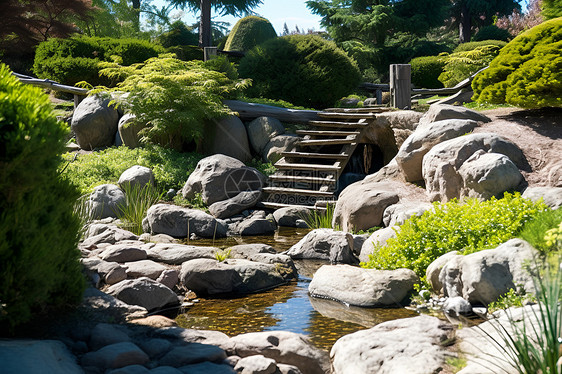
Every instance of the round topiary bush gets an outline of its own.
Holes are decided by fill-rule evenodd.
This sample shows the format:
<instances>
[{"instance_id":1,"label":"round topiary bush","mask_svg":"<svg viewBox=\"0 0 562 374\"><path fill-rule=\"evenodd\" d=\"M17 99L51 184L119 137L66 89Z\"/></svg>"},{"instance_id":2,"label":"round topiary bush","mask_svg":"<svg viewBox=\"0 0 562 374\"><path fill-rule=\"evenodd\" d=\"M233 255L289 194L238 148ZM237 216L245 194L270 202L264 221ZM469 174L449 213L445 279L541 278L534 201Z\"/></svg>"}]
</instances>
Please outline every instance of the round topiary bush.
<instances>
[{"instance_id":1,"label":"round topiary bush","mask_svg":"<svg viewBox=\"0 0 562 374\"><path fill-rule=\"evenodd\" d=\"M475 41L459 44L453 51L453 53L476 50L475 49L477 48L491 45L496 46L501 49L502 48L507 44L507 42L499 40L483 40L481 41Z\"/></svg>"},{"instance_id":2,"label":"round topiary bush","mask_svg":"<svg viewBox=\"0 0 562 374\"><path fill-rule=\"evenodd\" d=\"M410 61L411 67L411 77L413 85L418 88L442 88L443 84L438 79L444 68L445 64L445 60L439 56L425 56L415 58Z\"/></svg>"},{"instance_id":3,"label":"round topiary bush","mask_svg":"<svg viewBox=\"0 0 562 374\"><path fill-rule=\"evenodd\" d=\"M61 154L65 151L65 137L68 131L67 127L56 119L48 98L39 88L23 85L14 77L5 65L0 64L0 265L0 327L12 328L29 320L35 313L81 301L84 283L79 261L80 253L77 248L81 223L73 211L78 194L77 189L67 180L60 177L59 168L62 162Z\"/></svg>"},{"instance_id":4,"label":"round topiary bush","mask_svg":"<svg viewBox=\"0 0 562 374\"><path fill-rule=\"evenodd\" d=\"M491 63L489 68L476 76L471 85L475 93L473 100L482 103L505 103L526 108L535 108L549 106L562 107L562 17L545 22L521 34L505 46Z\"/></svg>"},{"instance_id":5,"label":"round topiary bush","mask_svg":"<svg viewBox=\"0 0 562 374\"><path fill-rule=\"evenodd\" d=\"M307 107L324 108L333 105L338 99L350 93L358 84L360 80L360 72L355 62L342 50L333 43L315 35L291 35L283 37L272 39L254 48L240 61L239 72L241 77L253 79L253 85L246 92L249 97L263 97L271 99L279 99Z\"/></svg>"},{"instance_id":6,"label":"round topiary bush","mask_svg":"<svg viewBox=\"0 0 562 374\"><path fill-rule=\"evenodd\" d=\"M473 36L472 40L474 41L495 40L499 40L507 42L512 36L506 29L502 29L494 25L490 25L480 28L479 31Z\"/></svg>"},{"instance_id":7,"label":"round topiary bush","mask_svg":"<svg viewBox=\"0 0 562 374\"><path fill-rule=\"evenodd\" d=\"M235 25L229 35L224 46L224 50L229 51L249 51L254 47L270 39L278 37L276 31L267 19L255 16L247 16L247 17L240 19Z\"/></svg>"}]
</instances>

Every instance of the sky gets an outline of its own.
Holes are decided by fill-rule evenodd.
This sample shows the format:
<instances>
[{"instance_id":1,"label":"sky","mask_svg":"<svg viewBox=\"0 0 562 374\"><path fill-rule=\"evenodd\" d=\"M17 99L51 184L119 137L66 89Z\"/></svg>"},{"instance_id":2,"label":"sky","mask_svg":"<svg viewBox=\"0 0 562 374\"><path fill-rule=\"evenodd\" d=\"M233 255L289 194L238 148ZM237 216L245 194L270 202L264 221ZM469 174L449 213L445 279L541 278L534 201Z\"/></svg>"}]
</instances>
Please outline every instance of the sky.
<instances>
[{"instance_id":1,"label":"sky","mask_svg":"<svg viewBox=\"0 0 562 374\"><path fill-rule=\"evenodd\" d=\"M290 31L294 30L296 25L301 30L313 29L317 31L322 29L320 25L320 17L311 13L307 7L304 0L263 0L261 5L252 9L256 14L269 20L272 24L278 34L282 34L284 22L288 27ZM220 17L214 11L212 15L214 21L225 21L230 23L230 28L232 28L239 18L228 16ZM192 24L198 22L198 14L186 11L181 19L188 24ZM164 2L164 0L158 0L153 3L160 7Z\"/></svg>"}]
</instances>

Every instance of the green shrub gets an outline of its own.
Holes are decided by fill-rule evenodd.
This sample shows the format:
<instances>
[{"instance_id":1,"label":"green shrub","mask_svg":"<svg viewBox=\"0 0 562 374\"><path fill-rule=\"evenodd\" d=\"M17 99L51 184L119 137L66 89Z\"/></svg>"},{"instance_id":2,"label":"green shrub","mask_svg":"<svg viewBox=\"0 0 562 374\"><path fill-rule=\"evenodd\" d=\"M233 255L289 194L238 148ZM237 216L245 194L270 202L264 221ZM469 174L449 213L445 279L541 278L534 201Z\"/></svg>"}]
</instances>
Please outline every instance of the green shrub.
<instances>
[{"instance_id":1,"label":"green shrub","mask_svg":"<svg viewBox=\"0 0 562 374\"><path fill-rule=\"evenodd\" d=\"M494 25L490 25L480 28L479 31L473 36L472 41L498 40L506 42L513 37L508 30L500 28Z\"/></svg>"},{"instance_id":2,"label":"green shrub","mask_svg":"<svg viewBox=\"0 0 562 374\"><path fill-rule=\"evenodd\" d=\"M557 18L543 23L521 34L505 46L498 55L491 63L489 68L476 76L472 84L474 95L473 100L482 103L506 103L516 106L528 108L535 108L549 106L561 107L562 101L562 18Z\"/></svg>"},{"instance_id":3,"label":"green shrub","mask_svg":"<svg viewBox=\"0 0 562 374\"><path fill-rule=\"evenodd\" d=\"M439 80L443 83L445 87L453 87L479 70L487 66L498 54L500 49L494 45L487 45L485 46L481 46L469 51L456 52L449 55L442 55L445 59L445 63L444 72L439 76Z\"/></svg>"},{"instance_id":4,"label":"green shrub","mask_svg":"<svg viewBox=\"0 0 562 374\"><path fill-rule=\"evenodd\" d=\"M253 86L246 91L249 97L265 97L271 99L279 99L307 107L324 108L333 105L340 98L350 93L358 85L360 78L360 72L355 63L347 55L333 43L314 35L292 35L269 40L253 49L240 61L239 72L241 77L253 78Z\"/></svg>"},{"instance_id":5,"label":"green shrub","mask_svg":"<svg viewBox=\"0 0 562 374\"><path fill-rule=\"evenodd\" d=\"M148 209L162 199L164 192L159 193L156 187L151 184L148 184L144 186L137 184L128 184L123 184L122 188L125 194L125 203L118 207L118 208L115 212L117 216L122 222L122 227L138 235L140 235L144 233L142 222L146 215Z\"/></svg>"},{"instance_id":6,"label":"green shrub","mask_svg":"<svg viewBox=\"0 0 562 374\"><path fill-rule=\"evenodd\" d=\"M235 25L229 35L224 46L224 50L229 51L248 51L260 44L270 39L278 37L276 31L267 19L255 16L248 16L239 20Z\"/></svg>"},{"instance_id":7,"label":"green shrub","mask_svg":"<svg viewBox=\"0 0 562 374\"><path fill-rule=\"evenodd\" d=\"M66 39L53 38L39 44L36 51L33 71L40 78L47 78L69 86L81 81L86 81L92 85L106 85L116 83L98 76L99 69L98 63L102 61L108 62L113 61L125 65L143 62L149 58L157 56L164 51L162 47L143 40L106 38L79 36Z\"/></svg>"},{"instance_id":8,"label":"green shrub","mask_svg":"<svg viewBox=\"0 0 562 374\"><path fill-rule=\"evenodd\" d=\"M29 320L35 313L81 301L84 283L79 262L80 253L77 249L80 221L73 213L74 204L79 195L77 189L57 173L61 160L60 156L64 150L67 127L54 116L48 97L38 88L21 85L5 65L0 64L0 265L0 325L12 328Z\"/></svg>"},{"instance_id":9,"label":"green shrub","mask_svg":"<svg viewBox=\"0 0 562 374\"><path fill-rule=\"evenodd\" d=\"M490 45L494 45L501 49L502 48L506 45L507 45L507 42L499 40L484 40L482 41L475 41L459 44L453 51L453 53L459 52L470 51L476 49L476 48Z\"/></svg>"},{"instance_id":10,"label":"green shrub","mask_svg":"<svg viewBox=\"0 0 562 374\"><path fill-rule=\"evenodd\" d=\"M199 60L204 61L204 54L203 49L197 46L187 45L182 46L174 46L167 48L167 52L172 53L176 55L178 59L185 61Z\"/></svg>"},{"instance_id":11,"label":"green shrub","mask_svg":"<svg viewBox=\"0 0 562 374\"><path fill-rule=\"evenodd\" d=\"M178 20L171 24L168 32L164 33L158 37L158 40L162 46L166 47L181 46L188 46L186 45L194 46L198 46L198 33L193 32L192 28L188 27L182 21Z\"/></svg>"},{"instance_id":12,"label":"green shrub","mask_svg":"<svg viewBox=\"0 0 562 374\"><path fill-rule=\"evenodd\" d=\"M555 210L548 210L540 213L533 219L525 224L519 235L519 237L527 241L535 248L542 251L548 251L549 247L544 238L547 231L556 227L562 220L562 208Z\"/></svg>"},{"instance_id":13,"label":"green shrub","mask_svg":"<svg viewBox=\"0 0 562 374\"><path fill-rule=\"evenodd\" d=\"M420 277L425 278L425 270L435 259L448 252L456 250L466 254L499 245L516 235L523 225L539 213L547 209L543 203L535 203L523 198L518 194L513 195L506 193L503 199L493 199L481 202L475 199L468 199L464 204L454 200L444 204L434 203L433 210L427 211L420 217L415 216L406 221L401 227L396 237L388 240L386 247L376 246L373 254L369 256L369 260L364 266L369 268L388 269L408 268L414 270Z\"/></svg>"},{"instance_id":14,"label":"green shrub","mask_svg":"<svg viewBox=\"0 0 562 374\"><path fill-rule=\"evenodd\" d=\"M542 0L541 6L542 10L542 14L545 19L548 20L560 17L562 17L562 2L559 0Z\"/></svg>"},{"instance_id":15,"label":"green shrub","mask_svg":"<svg viewBox=\"0 0 562 374\"><path fill-rule=\"evenodd\" d=\"M139 165L151 168L155 177L156 185L159 190L180 189L186 181L191 171L195 169L197 163L203 156L196 153L181 153L170 149L154 146L131 149L125 146L104 149L103 151L80 155L76 158L70 153L63 155L67 162L63 167L65 176L78 186L82 194L91 193L96 186L108 183L116 183L123 172L132 166Z\"/></svg>"},{"instance_id":16,"label":"green shrub","mask_svg":"<svg viewBox=\"0 0 562 374\"><path fill-rule=\"evenodd\" d=\"M412 74L411 75L412 83L418 88L442 88L443 84L438 79L443 70L445 65L445 61L442 57L436 56L427 56L423 57L419 57L415 58L410 61Z\"/></svg>"}]
</instances>

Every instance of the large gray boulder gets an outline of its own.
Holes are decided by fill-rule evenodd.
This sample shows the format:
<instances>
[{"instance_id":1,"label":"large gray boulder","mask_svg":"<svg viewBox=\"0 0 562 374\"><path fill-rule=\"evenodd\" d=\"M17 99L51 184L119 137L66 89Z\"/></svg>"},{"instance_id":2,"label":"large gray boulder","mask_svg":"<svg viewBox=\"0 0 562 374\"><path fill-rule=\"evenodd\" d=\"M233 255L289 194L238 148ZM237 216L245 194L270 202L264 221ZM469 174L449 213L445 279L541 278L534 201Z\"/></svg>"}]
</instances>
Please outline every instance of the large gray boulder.
<instances>
[{"instance_id":1,"label":"large gray boulder","mask_svg":"<svg viewBox=\"0 0 562 374\"><path fill-rule=\"evenodd\" d=\"M285 129L281 122L275 118L271 117L259 117L247 124L247 131L250 144L254 152L259 155L262 155L264 150L271 139L277 136L285 133Z\"/></svg>"},{"instance_id":2,"label":"large gray boulder","mask_svg":"<svg viewBox=\"0 0 562 374\"><path fill-rule=\"evenodd\" d=\"M0 357L1 367L0 372L8 374L33 374L37 373L54 374L72 374L84 372L76 362L76 359L61 341L51 340L0 340Z\"/></svg>"},{"instance_id":3,"label":"large gray boulder","mask_svg":"<svg viewBox=\"0 0 562 374\"><path fill-rule=\"evenodd\" d=\"M529 199L536 202L542 199L545 204L554 210L562 207L562 187L540 187L529 187L523 192L522 197Z\"/></svg>"},{"instance_id":4,"label":"large gray boulder","mask_svg":"<svg viewBox=\"0 0 562 374\"><path fill-rule=\"evenodd\" d=\"M231 198L244 191L256 191L261 189L265 181L265 177L255 169L246 166L240 161L234 158L221 154L217 154L205 158L200 161L193 172L189 177L181 192L184 198L189 199L194 198L196 193L201 193L203 201L208 205Z\"/></svg>"},{"instance_id":5,"label":"large gray boulder","mask_svg":"<svg viewBox=\"0 0 562 374\"><path fill-rule=\"evenodd\" d=\"M305 336L291 332L285 331L266 331L264 332L259 332L243 334L231 338L231 341L234 345L233 353L241 357L246 357L256 355L261 355L274 360L278 363L293 365L299 368L302 373L313 374L324 374L329 372L329 359L327 353L313 346Z\"/></svg>"},{"instance_id":6,"label":"large gray boulder","mask_svg":"<svg viewBox=\"0 0 562 374\"><path fill-rule=\"evenodd\" d=\"M235 233L242 236L247 236L266 235L275 233L276 226L272 219L253 217L244 220L237 224L234 230Z\"/></svg>"},{"instance_id":7,"label":"large gray boulder","mask_svg":"<svg viewBox=\"0 0 562 374\"><path fill-rule=\"evenodd\" d=\"M294 259L317 259L328 260L334 264L340 263L349 264L357 264L358 260L354 253L354 238L350 233L323 228L325 229L316 229L310 232L287 251L287 255Z\"/></svg>"},{"instance_id":8,"label":"large gray boulder","mask_svg":"<svg viewBox=\"0 0 562 374\"><path fill-rule=\"evenodd\" d=\"M414 133L407 138L400 148L396 156L396 160L406 180L412 182L422 180L422 164L423 156L434 146L442 142L468 133L478 126L477 122L470 120L458 120L454 119L440 121L418 127Z\"/></svg>"},{"instance_id":9,"label":"large gray boulder","mask_svg":"<svg viewBox=\"0 0 562 374\"><path fill-rule=\"evenodd\" d=\"M383 217L383 224L387 227L398 225L402 225L405 221L414 216L421 216L428 210L432 209L432 204L425 202L411 201L405 200L395 204L391 205L384 210Z\"/></svg>"},{"instance_id":10,"label":"large gray boulder","mask_svg":"<svg viewBox=\"0 0 562 374\"><path fill-rule=\"evenodd\" d=\"M303 139L301 137L294 135L279 135L270 139L270 140L265 147L262 154L262 159L266 162L276 163L282 156L281 154L284 152L294 151L297 147L298 143Z\"/></svg>"},{"instance_id":11,"label":"large gray boulder","mask_svg":"<svg viewBox=\"0 0 562 374\"><path fill-rule=\"evenodd\" d=\"M213 129L208 132L213 133L213 137L210 141L210 147L207 151L211 154L223 154L239 160L245 163L251 160L251 154L249 144L247 131L242 121L236 116L233 115L213 121L212 125Z\"/></svg>"},{"instance_id":12,"label":"large gray boulder","mask_svg":"<svg viewBox=\"0 0 562 374\"><path fill-rule=\"evenodd\" d=\"M177 295L170 289L162 284L146 277L142 277L137 279L130 279L122 281L109 287L108 292L109 294L126 303L132 305L138 305L150 311L162 308L168 305L175 305L179 304Z\"/></svg>"},{"instance_id":13,"label":"large gray boulder","mask_svg":"<svg viewBox=\"0 0 562 374\"><path fill-rule=\"evenodd\" d=\"M533 265L539 253L531 245L520 239L512 239L494 249L485 250L464 256L460 255L451 256L441 270L439 280L442 285L445 296L453 297L460 296L474 304L480 303L486 305L496 300L511 289L523 290L527 293L535 292L531 275L526 267ZM435 291L439 291L438 284L432 284Z\"/></svg>"},{"instance_id":14,"label":"large gray boulder","mask_svg":"<svg viewBox=\"0 0 562 374\"><path fill-rule=\"evenodd\" d=\"M288 206L290 207L285 207L275 210L273 214L275 220L279 226L293 227L300 227L307 222L302 219L311 213L312 209L307 207L301 206Z\"/></svg>"},{"instance_id":15,"label":"large gray boulder","mask_svg":"<svg viewBox=\"0 0 562 374\"><path fill-rule=\"evenodd\" d=\"M209 206L209 212L215 217L221 219L231 217L255 206L257 202L261 199L262 193L261 189L254 191L243 191L231 198L216 202Z\"/></svg>"},{"instance_id":16,"label":"large gray boulder","mask_svg":"<svg viewBox=\"0 0 562 374\"><path fill-rule=\"evenodd\" d=\"M212 362L221 363L227 356L223 349L209 344L193 343L189 343L188 345L175 347L169 351L159 360L159 365L164 366L179 367L191 364L199 363L207 361Z\"/></svg>"},{"instance_id":17,"label":"large gray boulder","mask_svg":"<svg viewBox=\"0 0 562 374\"><path fill-rule=\"evenodd\" d=\"M147 216L143 222L143 227L146 227L152 234L164 234L179 238L184 238L192 234L202 237L210 238L215 237L226 237L227 228L225 224L217 220L212 216L200 210L185 208L178 206L166 204L156 204L149 208L147 212Z\"/></svg>"},{"instance_id":18,"label":"large gray boulder","mask_svg":"<svg viewBox=\"0 0 562 374\"><path fill-rule=\"evenodd\" d=\"M389 374L399 373L422 374L442 372L446 365L446 358L450 356L445 343L453 337L452 326L436 317L424 316L394 320L382 323L370 329L360 331L344 336L336 341L331 350L332 368L334 374L347 374L366 373Z\"/></svg>"},{"instance_id":19,"label":"large gray boulder","mask_svg":"<svg viewBox=\"0 0 562 374\"><path fill-rule=\"evenodd\" d=\"M121 175L118 181L119 186L123 188L127 185L132 186L130 187L138 186L138 188L142 188L149 184L153 186L155 185L155 181L153 173L150 168L138 165L135 165L124 171Z\"/></svg>"},{"instance_id":20,"label":"large gray boulder","mask_svg":"<svg viewBox=\"0 0 562 374\"><path fill-rule=\"evenodd\" d=\"M390 127L394 135L395 143L397 149L401 147L404 142L412 133L416 128L421 117L422 117L423 113L411 110L401 110L397 111L391 111L378 114L376 120L370 123L368 127Z\"/></svg>"},{"instance_id":21,"label":"large gray boulder","mask_svg":"<svg viewBox=\"0 0 562 374\"><path fill-rule=\"evenodd\" d=\"M167 243L159 243L152 245L146 251L149 258L155 261L171 265L180 265L187 261L200 258L206 258L213 259L215 254L220 249L213 247L207 247Z\"/></svg>"},{"instance_id":22,"label":"large gray boulder","mask_svg":"<svg viewBox=\"0 0 562 374\"><path fill-rule=\"evenodd\" d=\"M109 184L105 184L96 187L89 197L88 202L90 213L93 218L100 219L110 217L117 218L117 214L120 210L122 206L125 206L126 200L124 193L117 185Z\"/></svg>"},{"instance_id":23,"label":"large gray boulder","mask_svg":"<svg viewBox=\"0 0 562 374\"><path fill-rule=\"evenodd\" d=\"M80 147L85 150L93 150L97 148L110 146L113 145L118 127L119 114L114 108L108 106L111 99L105 99L98 96L89 96L83 100L76 108L73 115L71 123L71 130L75 133L77 142Z\"/></svg>"},{"instance_id":24,"label":"large gray boulder","mask_svg":"<svg viewBox=\"0 0 562 374\"><path fill-rule=\"evenodd\" d=\"M168 269L167 267L161 264L151 260L141 260L137 261L129 262L122 264L126 271L128 278L132 278L145 277L155 280L162 274L162 272Z\"/></svg>"},{"instance_id":25,"label":"large gray boulder","mask_svg":"<svg viewBox=\"0 0 562 374\"><path fill-rule=\"evenodd\" d=\"M360 250L359 259L362 262L369 262L369 255L373 254L376 246L385 246L388 239L396 237L399 227L393 226L377 230L364 242Z\"/></svg>"},{"instance_id":26,"label":"large gray boulder","mask_svg":"<svg viewBox=\"0 0 562 374\"><path fill-rule=\"evenodd\" d=\"M367 269L346 265L323 265L315 274L309 286L309 292L312 296L340 301L347 304L365 307L378 306L395 306L400 304L419 280L417 276L413 271L408 269L384 270Z\"/></svg>"},{"instance_id":27,"label":"large gray boulder","mask_svg":"<svg viewBox=\"0 0 562 374\"><path fill-rule=\"evenodd\" d=\"M421 126L443 120L454 119L461 120L463 119L486 123L491 121L488 117L482 114L464 107L459 106L435 104L430 106L429 110L423 115L419 122L420 127Z\"/></svg>"},{"instance_id":28,"label":"large gray boulder","mask_svg":"<svg viewBox=\"0 0 562 374\"><path fill-rule=\"evenodd\" d=\"M119 119L118 126L118 133L120 137L123 144L130 148L137 148L140 144L140 137L139 133L146 125L136 121L136 116L130 113L126 113Z\"/></svg>"},{"instance_id":29,"label":"large gray boulder","mask_svg":"<svg viewBox=\"0 0 562 374\"><path fill-rule=\"evenodd\" d=\"M102 370L120 368L132 365L145 365L149 360L149 356L137 346L130 342L122 342L109 345L102 348L97 351L87 353L82 357L81 362L83 367L95 367Z\"/></svg>"},{"instance_id":30,"label":"large gray boulder","mask_svg":"<svg viewBox=\"0 0 562 374\"><path fill-rule=\"evenodd\" d=\"M443 142L435 146L424 156L422 171L428 194L431 201L447 201L453 198L460 198L471 189L467 188L463 190L465 182L462 175L468 176L466 169L463 175L459 172L464 163L479 151L505 155L520 169L525 169L527 165L523 152L512 142L495 134L487 133L477 133L460 137ZM486 182L486 172L484 172L482 182ZM478 183L473 181L469 183L473 187ZM496 175L491 172L490 177Z\"/></svg>"}]
</instances>

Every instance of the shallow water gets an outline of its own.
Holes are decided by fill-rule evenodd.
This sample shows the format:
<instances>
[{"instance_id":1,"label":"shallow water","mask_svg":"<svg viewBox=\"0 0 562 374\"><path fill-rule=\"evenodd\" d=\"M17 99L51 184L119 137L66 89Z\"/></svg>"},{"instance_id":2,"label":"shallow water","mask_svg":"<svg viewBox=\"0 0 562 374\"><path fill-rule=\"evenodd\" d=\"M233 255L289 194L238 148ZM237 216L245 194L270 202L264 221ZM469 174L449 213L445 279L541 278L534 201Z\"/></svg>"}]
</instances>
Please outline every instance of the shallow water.
<instances>
[{"instance_id":1,"label":"shallow water","mask_svg":"<svg viewBox=\"0 0 562 374\"><path fill-rule=\"evenodd\" d=\"M266 292L234 298L199 298L199 302L178 315L176 320L181 327L190 328L215 330L223 332L230 336L251 332L280 330L306 334L315 346L329 351L331 347L341 336L374 326L382 322L399 318L405 318L418 315L417 313L403 308L363 308L348 306L334 301L315 298L308 296L308 286L315 271L326 262L309 260L294 261L300 275L298 280ZM189 241L193 245L213 245L222 248L238 244L261 243L269 244L281 252L288 249L305 235L310 230L283 228L273 236L238 238L229 238L217 240Z\"/></svg>"}]
</instances>

